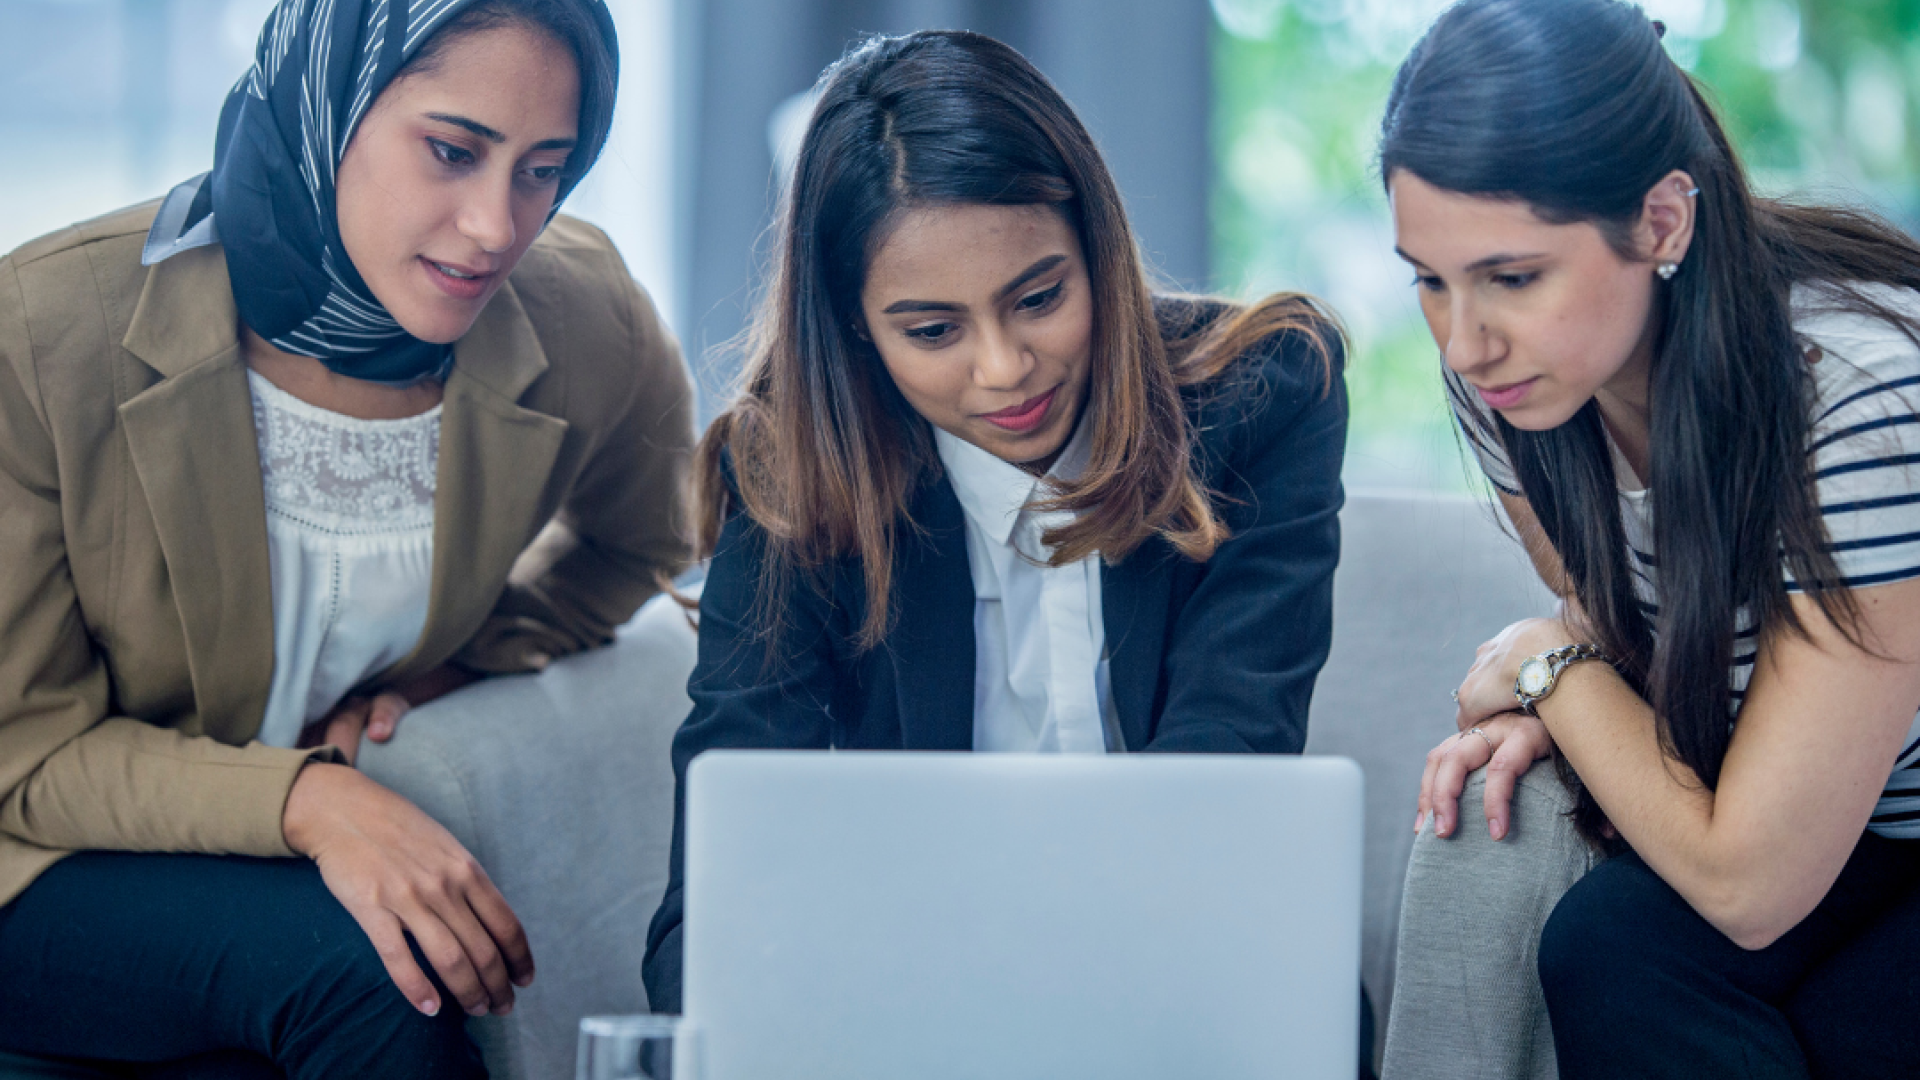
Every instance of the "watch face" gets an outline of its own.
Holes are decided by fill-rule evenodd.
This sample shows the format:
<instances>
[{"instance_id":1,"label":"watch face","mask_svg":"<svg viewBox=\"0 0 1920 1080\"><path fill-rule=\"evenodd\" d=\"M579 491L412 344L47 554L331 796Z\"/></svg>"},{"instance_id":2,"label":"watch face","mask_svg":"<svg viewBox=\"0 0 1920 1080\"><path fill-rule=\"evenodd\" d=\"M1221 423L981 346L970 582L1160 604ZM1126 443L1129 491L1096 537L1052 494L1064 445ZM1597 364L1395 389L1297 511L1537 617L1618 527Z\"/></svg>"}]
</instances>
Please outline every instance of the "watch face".
<instances>
[{"instance_id":1,"label":"watch face","mask_svg":"<svg viewBox=\"0 0 1920 1080\"><path fill-rule=\"evenodd\" d=\"M1551 669L1546 661L1537 656L1524 660L1519 669L1517 684L1520 691L1530 696L1536 696L1545 692L1551 682Z\"/></svg>"}]
</instances>

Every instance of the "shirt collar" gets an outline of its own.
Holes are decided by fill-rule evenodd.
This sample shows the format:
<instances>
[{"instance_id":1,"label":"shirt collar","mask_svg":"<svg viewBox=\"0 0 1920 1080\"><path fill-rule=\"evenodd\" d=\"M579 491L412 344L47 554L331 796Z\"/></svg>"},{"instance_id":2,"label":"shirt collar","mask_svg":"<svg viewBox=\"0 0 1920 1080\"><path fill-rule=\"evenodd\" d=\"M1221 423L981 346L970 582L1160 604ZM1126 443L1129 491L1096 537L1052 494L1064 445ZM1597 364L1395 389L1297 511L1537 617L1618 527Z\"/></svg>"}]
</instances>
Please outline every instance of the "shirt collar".
<instances>
[{"instance_id":1,"label":"shirt collar","mask_svg":"<svg viewBox=\"0 0 1920 1080\"><path fill-rule=\"evenodd\" d=\"M937 451L965 514L981 532L998 544L1009 544L1022 510L1039 492L1039 478L973 444L934 427ZM1045 478L1070 482L1081 477L1090 458L1088 424L1080 423Z\"/></svg>"}]
</instances>

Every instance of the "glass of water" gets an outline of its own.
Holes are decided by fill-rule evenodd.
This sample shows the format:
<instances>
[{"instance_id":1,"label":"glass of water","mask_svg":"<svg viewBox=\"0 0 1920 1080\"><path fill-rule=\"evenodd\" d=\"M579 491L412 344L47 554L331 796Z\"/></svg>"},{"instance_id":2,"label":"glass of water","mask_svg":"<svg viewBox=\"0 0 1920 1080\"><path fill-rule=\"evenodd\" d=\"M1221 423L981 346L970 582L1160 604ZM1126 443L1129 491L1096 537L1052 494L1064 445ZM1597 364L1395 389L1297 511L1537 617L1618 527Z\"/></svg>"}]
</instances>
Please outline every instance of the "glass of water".
<instances>
[{"instance_id":1,"label":"glass of water","mask_svg":"<svg viewBox=\"0 0 1920 1080\"><path fill-rule=\"evenodd\" d=\"M676 1080L686 1080L691 1071L683 1067L677 1075L674 1068L674 1043L681 1026L681 1017L669 1015L589 1016L581 1021L576 1073L576 1080Z\"/></svg>"}]
</instances>

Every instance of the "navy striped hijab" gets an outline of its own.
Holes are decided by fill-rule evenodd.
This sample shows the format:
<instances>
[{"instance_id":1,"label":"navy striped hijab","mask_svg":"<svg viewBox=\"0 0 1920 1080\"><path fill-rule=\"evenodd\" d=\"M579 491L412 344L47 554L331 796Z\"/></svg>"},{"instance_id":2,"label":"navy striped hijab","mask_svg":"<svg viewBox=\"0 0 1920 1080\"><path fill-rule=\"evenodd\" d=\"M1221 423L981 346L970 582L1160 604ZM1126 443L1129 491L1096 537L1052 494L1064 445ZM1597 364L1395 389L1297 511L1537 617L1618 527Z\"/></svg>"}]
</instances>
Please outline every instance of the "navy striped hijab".
<instances>
[{"instance_id":1,"label":"navy striped hijab","mask_svg":"<svg viewBox=\"0 0 1920 1080\"><path fill-rule=\"evenodd\" d=\"M335 204L335 173L358 123L384 88L433 34L480 0L280 0L260 36L254 64L230 93L221 114L213 170L177 186L167 197L147 238L142 261L149 266L182 251L217 241L223 245L238 313L247 326L283 351L318 359L336 373L373 381L401 383L446 373L453 347L422 341L408 334L371 293L352 264L340 239ZM588 90L584 71L579 140L556 197L555 210L599 154L610 126L612 101ZM615 32L602 0L573 0L589 11L612 63L617 55Z\"/></svg>"}]
</instances>

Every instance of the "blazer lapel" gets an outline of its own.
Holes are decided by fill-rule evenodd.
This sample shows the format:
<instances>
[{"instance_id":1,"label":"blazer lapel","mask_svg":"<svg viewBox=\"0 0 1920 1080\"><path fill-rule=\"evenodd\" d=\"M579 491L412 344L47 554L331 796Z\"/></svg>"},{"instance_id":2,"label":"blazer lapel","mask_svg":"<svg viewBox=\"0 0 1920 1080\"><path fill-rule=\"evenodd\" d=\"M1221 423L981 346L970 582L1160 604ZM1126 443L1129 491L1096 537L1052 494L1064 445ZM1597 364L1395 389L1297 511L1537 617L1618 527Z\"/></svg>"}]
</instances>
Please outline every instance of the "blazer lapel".
<instances>
[{"instance_id":1,"label":"blazer lapel","mask_svg":"<svg viewBox=\"0 0 1920 1080\"><path fill-rule=\"evenodd\" d=\"M274 660L273 614L263 486L249 387L237 340L238 323L219 248L184 253L151 269L122 346L166 378L117 407L136 475L147 497L182 622L198 715L206 733L233 743L256 734L270 691Z\"/></svg>"},{"instance_id":2,"label":"blazer lapel","mask_svg":"<svg viewBox=\"0 0 1920 1080\"><path fill-rule=\"evenodd\" d=\"M443 396L435 510L432 578L427 622L417 647L379 679L394 682L443 663L471 638L489 615L513 564L545 522L541 501L569 425L564 420L518 405L520 396L549 363L510 280L490 302L467 335L455 345L455 362Z\"/></svg>"},{"instance_id":3,"label":"blazer lapel","mask_svg":"<svg viewBox=\"0 0 1920 1080\"><path fill-rule=\"evenodd\" d=\"M968 750L972 749L975 652L972 617L975 595L966 548L964 514L951 485L942 478L924 491L915 515L916 525L900 531L893 583L897 603L894 627L886 642L893 661L904 750Z\"/></svg>"},{"instance_id":4,"label":"blazer lapel","mask_svg":"<svg viewBox=\"0 0 1920 1080\"><path fill-rule=\"evenodd\" d=\"M1135 752L1143 748L1151 737L1152 712L1162 665L1169 597L1168 574L1172 563L1158 540L1150 540L1122 562L1101 567L1103 618L1109 662L1109 684L1127 748Z\"/></svg>"}]
</instances>

